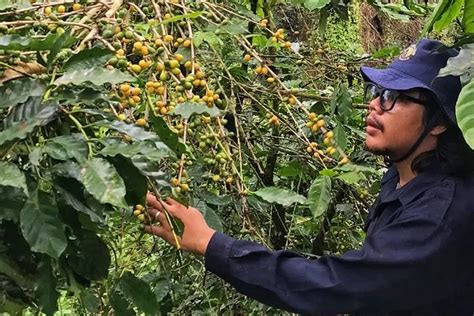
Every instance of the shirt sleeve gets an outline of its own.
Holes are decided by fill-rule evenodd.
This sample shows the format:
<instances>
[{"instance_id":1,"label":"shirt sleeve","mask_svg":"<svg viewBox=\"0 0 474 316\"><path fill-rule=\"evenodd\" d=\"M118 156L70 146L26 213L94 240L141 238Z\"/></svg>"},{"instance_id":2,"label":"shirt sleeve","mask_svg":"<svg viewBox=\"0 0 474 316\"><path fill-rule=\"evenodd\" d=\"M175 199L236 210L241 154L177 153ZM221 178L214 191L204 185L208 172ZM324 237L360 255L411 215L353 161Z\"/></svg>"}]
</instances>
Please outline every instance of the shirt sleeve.
<instances>
[{"instance_id":1,"label":"shirt sleeve","mask_svg":"<svg viewBox=\"0 0 474 316\"><path fill-rule=\"evenodd\" d=\"M271 251L265 247L256 243L236 240L221 233L215 233L210 242L205 255L205 264L207 269L230 283L240 292L265 304L293 312L308 314L346 312L408 309L435 301L449 293L454 268L452 266L453 248L450 244L451 230L435 218L424 216L411 216L388 225L366 239L361 250L350 251L341 256L326 256L312 261L290 251Z\"/></svg>"}]
</instances>

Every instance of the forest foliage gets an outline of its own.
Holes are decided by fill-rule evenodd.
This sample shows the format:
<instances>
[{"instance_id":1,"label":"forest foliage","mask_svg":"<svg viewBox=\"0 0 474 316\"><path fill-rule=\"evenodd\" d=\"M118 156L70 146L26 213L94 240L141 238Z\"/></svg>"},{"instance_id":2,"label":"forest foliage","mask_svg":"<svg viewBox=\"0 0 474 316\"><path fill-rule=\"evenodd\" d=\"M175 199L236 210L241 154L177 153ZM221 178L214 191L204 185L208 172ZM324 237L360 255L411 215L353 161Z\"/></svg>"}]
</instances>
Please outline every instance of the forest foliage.
<instances>
[{"instance_id":1,"label":"forest foliage","mask_svg":"<svg viewBox=\"0 0 474 316\"><path fill-rule=\"evenodd\" d=\"M322 0L266 1L119 1L20 1L0 0L0 277L0 312L18 314L26 311L53 314L59 310L74 313L109 313L117 315L183 313L219 313L236 310L248 313L272 310L249 299L244 299L218 279L204 273L202 258L185 254L142 232L139 225L150 221L143 209L147 190L198 207L211 227L236 237L255 240L275 249L290 248L311 257L342 252L359 246L364 238L363 222L372 197L377 193L383 163L363 150L366 105L361 102L360 64L385 65L402 47L389 47L368 54L353 42L360 22L359 2ZM386 4L376 0L367 1L381 16L399 21L423 20L424 30L418 35L440 37L461 49L459 56L451 59L439 75L461 75L464 86L455 112L468 144L474 149L474 1L441 0L435 5L424 5L411 0ZM172 222L179 235L181 223Z\"/></svg>"}]
</instances>

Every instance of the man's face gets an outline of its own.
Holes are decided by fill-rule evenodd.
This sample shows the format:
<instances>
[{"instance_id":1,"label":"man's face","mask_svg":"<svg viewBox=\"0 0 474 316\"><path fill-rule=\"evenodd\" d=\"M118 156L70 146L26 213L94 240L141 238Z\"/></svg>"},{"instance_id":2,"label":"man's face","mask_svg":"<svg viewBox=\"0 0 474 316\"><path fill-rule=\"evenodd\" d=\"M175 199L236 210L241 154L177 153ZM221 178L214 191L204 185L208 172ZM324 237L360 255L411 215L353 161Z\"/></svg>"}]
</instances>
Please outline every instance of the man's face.
<instances>
[{"instance_id":1,"label":"man's face","mask_svg":"<svg viewBox=\"0 0 474 316\"><path fill-rule=\"evenodd\" d=\"M366 121L367 125L366 130L366 146L367 150L377 154L390 156L393 159L403 156L413 145L423 131L423 126L422 121L424 109L422 105L416 103L405 99L403 97L397 98L394 107L388 111L381 110L381 97L378 97L369 102L369 112ZM417 98L419 97L419 92L409 92L408 95ZM385 107L392 105L393 101L389 99L385 101Z\"/></svg>"}]
</instances>

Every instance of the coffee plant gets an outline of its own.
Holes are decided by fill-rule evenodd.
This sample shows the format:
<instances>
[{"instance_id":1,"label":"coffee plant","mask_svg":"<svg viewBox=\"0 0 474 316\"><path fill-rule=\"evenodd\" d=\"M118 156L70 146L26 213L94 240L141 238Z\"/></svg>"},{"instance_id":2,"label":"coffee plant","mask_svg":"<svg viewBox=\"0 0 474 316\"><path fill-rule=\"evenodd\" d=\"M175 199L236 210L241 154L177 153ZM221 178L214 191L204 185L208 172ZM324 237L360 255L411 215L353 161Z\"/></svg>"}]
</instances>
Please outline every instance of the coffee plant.
<instances>
[{"instance_id":1,"label":"coffee plant","mask_svg":"<svg viewBox=\"0 0 474 316\"><path fill-rule=\"evenodd\" d=\"M240 296L216 278L204 274L202 259L186 254L142 233L139 225L150 221L144 210L147 190L198 207L211 227L239 238L252 239L276 249L291 248L311 256L343 252L360 244L364 237L362 223L372 195L377 193L380 161L363 151L365 105L361 104L359 64L367 57L332 47L322 39L315 43L295 42L298 32L287 30L273 12L276 2L154 0L58 1L0 1L0 205L0 312L15 314L24 312L52 314L60 312L126 315L172 313L219 313L236 310L242 313L276 312ZM336 21L350 14L350 3L325 1L295 1L285 4L307 14L317 14L320 28L330 15ZM472 23L466 25L462 56L446 72L468 69ZM425 31L448 26L441 3ZM472 83L466 85L465 108L472 112ZM466 135L472 140L472 124L460 122ZM466 0L464 14L470 22L473 11ZM384 64L383 53L371 62ZM173 222L177 235L181 225Z\"/></svg>"}]
</instances>

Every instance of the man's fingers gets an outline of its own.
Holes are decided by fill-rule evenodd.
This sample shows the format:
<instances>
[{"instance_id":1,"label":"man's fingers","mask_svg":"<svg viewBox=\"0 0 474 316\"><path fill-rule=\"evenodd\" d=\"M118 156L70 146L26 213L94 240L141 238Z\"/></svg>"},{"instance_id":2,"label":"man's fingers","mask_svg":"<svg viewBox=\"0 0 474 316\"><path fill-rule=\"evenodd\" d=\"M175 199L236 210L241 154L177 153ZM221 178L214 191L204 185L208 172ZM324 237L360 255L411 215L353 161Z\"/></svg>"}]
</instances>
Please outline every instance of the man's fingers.
<instances>
[{"instance_id":1,"label":"man's fingers","mask_svg":"<svg viewBox=\"0 0 474 316\"><path fill-rule=\"evenodd\" d=\"M147 206L160 210L162 209L162 205L155 195L148 193L146 197Z\"/></svg>"},{"instance_id":2,"label":"man's fingers","mask_svg":"<svg viewBox=\"0 0 474 316\"><path fill-rule=\"evenodd\" d=\"M160 225L166 229L170 230L170 226L167 219L165 213L164 215L164 211L156 210L158 209L148 208L147 210L150 216L151 221L152 220L160 223Z\"/></svg>"},{"instance_id":3,"label":"man's fingers","mask_svg":"<svg viewBox=\"0 0 474 316\"><path fill-rule=\"evenodd\" d=\"M176 242L172 233L170 230L165 228L166 227L158 226L154 226L148 225L143 228L144 231L150 234L152 234L162 238L169 243L175 246L176 246ZM182 238L178 237L178 241Z\"/></svg>"}]
</instances>

